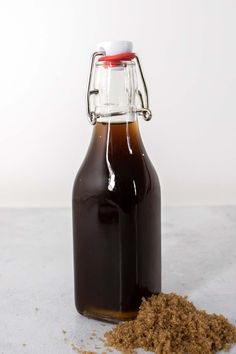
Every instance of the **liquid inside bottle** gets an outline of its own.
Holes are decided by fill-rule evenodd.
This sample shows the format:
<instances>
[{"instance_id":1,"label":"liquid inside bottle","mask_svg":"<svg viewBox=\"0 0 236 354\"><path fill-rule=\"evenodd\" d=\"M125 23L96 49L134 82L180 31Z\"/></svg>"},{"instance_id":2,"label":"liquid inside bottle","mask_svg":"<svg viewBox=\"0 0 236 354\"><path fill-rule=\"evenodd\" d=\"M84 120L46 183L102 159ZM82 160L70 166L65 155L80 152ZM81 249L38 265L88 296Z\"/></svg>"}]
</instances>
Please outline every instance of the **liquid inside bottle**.
<instances>
[{"instance_id":1,"label":"liquid inside bottle","mask_svg":"<svg viewBox=\"0 0 236 354\"><path fill-rule=\"evenodd\" d=\"M97 110L102 114L95 124L89 149L75 180L73 191L73 226L74 248L75 296L76 309L82 314L94 318L115 322L120 320L133 319L136 315L142 298L161 291L161 231L160 208L160 187L158 178L154 168L147 155L140 135L137 117L134 111L135 103L136 81L135 65L131 62L120 62L120 70L111 65L103 65L102 69L104 77L99 71L97 85L99 92L95 102ZM111 114L118 110L125 113L119 116Z\"/></svg>"}]
</instances>

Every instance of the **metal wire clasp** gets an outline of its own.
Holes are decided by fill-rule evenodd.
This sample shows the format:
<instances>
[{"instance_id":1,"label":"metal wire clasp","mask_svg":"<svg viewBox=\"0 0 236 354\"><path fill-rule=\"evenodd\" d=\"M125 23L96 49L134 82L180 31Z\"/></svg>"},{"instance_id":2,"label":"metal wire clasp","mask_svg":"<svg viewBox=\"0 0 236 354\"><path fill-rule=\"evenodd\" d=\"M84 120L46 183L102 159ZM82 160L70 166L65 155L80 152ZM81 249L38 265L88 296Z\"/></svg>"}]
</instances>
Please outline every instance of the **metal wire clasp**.
<instances>
[{"instance_id":1,"label":"metal wire clasp","mask_svg":"<svg viewBox=\"0 0 236 354\"><path fill-rule=\"evenodd\" d=\"M90 105L90 99L92 95L97 94L99 93L98 89L92 89L91 91L91 84L93 75L93 71L96 57L100 55L104 55L106 53L102 52L94 52L92 55L90 67L88 84L87 93L87 112L89 121L92 125L96 124L97 118L99 118L99 116L95 111L91 110Z\"/></svg>"},{"instance_id":2,"label":"metal wire clasp","mask_svg":"<svg viewBox=\"0 0 236 354\"><path fill-rule=\"evenodd\" d=\"M90 100L92 95L96 95L99 94L99 90L94 88L93 89L91 88L93 76L94 68L95 61L97 56L105 55L105 53L103 52L94 52L92 55L90 67L88 84L87 93L87 111L89 122L93 125L97 124L96 123L98 118L104 116L101 114L97 113L93 110L91 108L91 102ZM149 121L152 117L152 113L149 107L149 101L148 92L141 65L138 57L135 53L135 55L134 59L136 60L143 86L145 98L145 101L142 93L138 88L137 92L141 105L141 107L135 110L135 114L136 113L143 116L144 120ZM111 114L114 115L122 115L127 113L125 112L116 112L116 114Z\"/></svg>"}]
</instances>

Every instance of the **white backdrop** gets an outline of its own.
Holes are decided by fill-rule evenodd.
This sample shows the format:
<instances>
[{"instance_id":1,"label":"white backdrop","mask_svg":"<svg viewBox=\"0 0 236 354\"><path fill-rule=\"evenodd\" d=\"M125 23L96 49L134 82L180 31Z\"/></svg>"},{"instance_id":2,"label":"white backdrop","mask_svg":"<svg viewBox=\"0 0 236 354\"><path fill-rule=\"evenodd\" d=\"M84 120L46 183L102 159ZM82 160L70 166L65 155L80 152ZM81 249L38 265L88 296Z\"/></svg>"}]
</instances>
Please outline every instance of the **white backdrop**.
<instances>
[{"instance_id":1,"label":"white backdrop","mask_svg":"<svg viewBox=\"0 0 236 354\"><path fill-rule=\"evenodd\" d=\"M232 0L152 0L120 1L102 0L97 1L61 0L0 0L0 206L19 207L44 206L70 206L73 180L87 149L92 129L86 118L85 95L90 56L95 49L97 40L126 39L134 41L134 48L141 58L150 94L150 102L154 117L150 123L140 122L143 138L148 152L160 176L163 204L171 205L196 204L236 204L236 27L236 1Z\"/></svg>"}]
</instances>

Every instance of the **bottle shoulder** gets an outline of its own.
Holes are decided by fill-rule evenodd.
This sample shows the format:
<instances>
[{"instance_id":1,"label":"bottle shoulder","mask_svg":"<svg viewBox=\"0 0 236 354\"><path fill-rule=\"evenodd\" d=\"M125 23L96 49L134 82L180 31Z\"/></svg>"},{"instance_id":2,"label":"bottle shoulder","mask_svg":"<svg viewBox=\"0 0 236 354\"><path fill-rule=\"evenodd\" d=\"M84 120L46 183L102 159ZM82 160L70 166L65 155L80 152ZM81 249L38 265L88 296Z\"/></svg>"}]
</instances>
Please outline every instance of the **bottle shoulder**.
<instances>
[{"instance_id":1,"label":"bottle shoulder","mask_svg":"<svg viewBox=\"0 0 236 354\"><path fill-rule=\"evenodd\" d=\"M82 196L82 194L91 194L98 195L106 193L115 195L119 194L123 194L141 197L150 193L160 194L160 185L158 176L154 167L147 155L139 154L135 156L120 156L115 159L110 159L109 162L104 158L92 158L92 162L88 155L83 162L79 170L75 179L73 191L73 197Z\"/></svg>"},{"instance_id":2,"label":"bottle shoulder","mask_svg":"<svg viewBox=\"0 0 236 354\"><path fill-rule=\"evenodd\" d=\"M160 189L159 181L154 167L149 158L142 141L137 122L124 124L96 124L93 133L90 145L87 153L75 180L73 195L81 197L82 194L92 194L96 195L110 193L114 196L125 195L142 197L150 193L154 193L158 194Z\"/></svg>"}]
</instances>

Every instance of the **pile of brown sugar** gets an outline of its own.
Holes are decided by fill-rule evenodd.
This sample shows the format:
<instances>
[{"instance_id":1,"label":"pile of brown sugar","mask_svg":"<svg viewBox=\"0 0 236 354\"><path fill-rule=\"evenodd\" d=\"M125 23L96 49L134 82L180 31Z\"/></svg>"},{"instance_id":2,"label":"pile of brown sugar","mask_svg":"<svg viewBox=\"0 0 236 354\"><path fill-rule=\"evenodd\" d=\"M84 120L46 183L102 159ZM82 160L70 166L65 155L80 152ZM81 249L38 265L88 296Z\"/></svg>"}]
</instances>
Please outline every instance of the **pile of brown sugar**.
<instances>
[{"instance_id":1,"label":"pile of brown sugar","mask_svg":"<svg viewBox=\"0 0 236 354\"><path fill-rule=\"evenodd\" d=\"M236 344L236 327L229 323L227 319L222 315L210 314L196 308L186 297L180 296L174 293L167 294L152 295L148 300L143 299L137 318L132 321L122 323L118 325L112 330L104 334L108 345L114 347L122 352L133 353L135 348L141 348L159 354L187 354L209 354L214 353L223 349L228 350L234 342Z\"/></svg>"}]
</instances>

